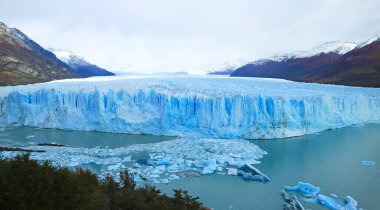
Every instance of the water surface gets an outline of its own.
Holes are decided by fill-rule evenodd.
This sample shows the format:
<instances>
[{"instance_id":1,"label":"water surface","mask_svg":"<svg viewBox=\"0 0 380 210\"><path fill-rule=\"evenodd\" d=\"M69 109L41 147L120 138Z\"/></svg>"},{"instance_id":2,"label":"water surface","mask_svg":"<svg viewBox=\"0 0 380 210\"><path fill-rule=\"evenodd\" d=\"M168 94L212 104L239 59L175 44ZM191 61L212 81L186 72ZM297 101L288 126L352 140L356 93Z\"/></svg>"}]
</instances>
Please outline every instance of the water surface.
<instances>
[{"instance_id":1,"label":"water surface","mask_svg":"<svg viewBox=\"0 0 380 210\"><path fill-rule=\"evenodd\" d=\"M351 127L323 132L319 134L276 140L251 141L268 152L257 167L271 178L271 182L265 184L258 182L245 181L236 176L210 175L199 177L192 177L173 181L167 185L161 184L156 185L162 192L171 194L172 189L179 188L187 190L193 195L200 196L203 203L208 206L217 209L281 209L282 200L280 193L285 185L295 185L298 181L309 182L322 188L322 193L326 195L333 193L342 198L347 195L351 195L359 202L359 206L366 209L380 209L379 197L380 193L380 124L371 124L361 127ZM97 146L114 148L143 143L151 143L173 139L172 137L164 137L118 134L95 132L88 132L66 131L51 129L40 129L21 127L13 127L0 131L0 146L22 146L31 142L38 143L49 143L54 142L72 147L85 147L92 148ZM361 160L372 160L376 162L376 166L370 167L361 165ZM325 209L321 205L303 203L306 207L312 209ZM90 164L84 166L96 172L98 166Z\"/></svg>"}]
</instances>

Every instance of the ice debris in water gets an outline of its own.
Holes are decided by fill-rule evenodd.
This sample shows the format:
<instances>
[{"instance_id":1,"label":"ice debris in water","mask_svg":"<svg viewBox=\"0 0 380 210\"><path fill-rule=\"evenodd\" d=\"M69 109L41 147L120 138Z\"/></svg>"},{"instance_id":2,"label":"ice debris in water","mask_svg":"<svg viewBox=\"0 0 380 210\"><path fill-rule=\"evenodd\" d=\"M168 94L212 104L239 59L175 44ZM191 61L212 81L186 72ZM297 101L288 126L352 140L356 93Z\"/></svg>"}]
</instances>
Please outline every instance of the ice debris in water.
<instances>
[{"instance_id":1,"label":"ice debris in water","mask_svg":"<svg viewBox=\"0 0 380 210\"><path fill-rule=\"evenodd\" d=\"M343 209L342 207L336 199L332 197L323 195L321 194L319 194L317 198L318 202L319 203L324 206L325 206L330 209L333 210L339 210Z\"/></svg>"},{"instance_id":2,"label":"ice debris in water","mask_svg":"<svg viewBox=\"0 0 380 210\"><path fill-rule=\"evenodd\" d=\"M323 205L332 210L357 210L358 208L358 203L355 199L350 196L345 196L344 199L344 206L340 204L337 198L323 195L319 193L318 198L318 202Z\"/></svg>"},{"instance_id":3,"label":"ice debris in water","mask_svg":"<svg viewBox=\"0 0 380 210\"><path fill-rule=\"evenodd\" d=\"M283 189L281 194L284 201L283 206L283 210L304 210L304 208L295 195L291 196L284 190Z\"/></svg>"},{"instance_id":4,"label":"ice debris in water","mask_svg":"<svg viewBox=\"0 0 380 210\"><path fill-rule=\"evenodd\" d=\"M285 190L290 191L298 191L302 193L307 196L311 196L314 197L319 193L321 189L318 187L316 187L309 183L298 182L298 184L297 185L292 187L288 186L285 186Z\"/></svg>"},{"instance_id":5,"label":"ice debris in water","mask_svg":"<svg viewBox=\"0 0 380 210\"><path fill-rule=\"evenodd\" d=\"M376 163L373 161L368 160L365 160L361 161L362 165L369 166L374 166Z\"/></svg>"},{"instance_id":6,"label":"ice debris in water","mask_svg":"<svg viewBox=\"0 0 380 210\"><path fill-rule=\"evenodd\" d=\"M254 144L246 140L215 139L197 138L177 138L177 139L155 143L138 144L117 148L103 148L99 147L91 148L51 147L46 147L35 145L28 145L21 148L26 149L42 149L47 152L41 153L31 153L31 158L40 161L47 160L56 166L63 166L74 167L89 164L96 164L100 166L100 171L97 172L100 178L104 178L108 173L116 179L119 173L126 170L133 176L134 180L140 184L149 183L166 183L184 177L215 173L227 175L237 175L239 165L245 164L247 161L251 163L260 163L256 160L260 158L267 153ZM3 152L2 155L7 158L11 158L20 153L17 152Z\"/></svg>"},{"instance_id":7,"label":"ice debris in water","mask_svg":"<svg viewBox=\"0 0 380 210\"><path fill-rule=\"evenodd\" d=\"M270 181L270 179L258 169L254 167L250 164L245 164L239 168L238 174L242 176L244 180L252 180L264 182Z\"/></svg>"},{"instance_id":8,"label":"ice debris in water","mask_svg":"<svg viewBox=\"0 0 380 210\"><path fill-rule=\"evenodd\" d=\"M283 205L283 209L290 210L294 210L301 209L295 205L298 200L298 198L294 195L292 199L285 191L297 191L301 193L306 197L303 201L310 203L318 203L332 210L358 210L358 203L353 197L349 196L344 196L344 204L340 203L337 195L331 193L329 197L320 193L321 189L312 185L313 184L300 182L297 185L292 187L286 186L282 193L283 198L285 202Z\"/></svg>"},{"instance_id":9,"label":"ice debris in water","mask_svg":"<svg viewBox=\"0 0 380 210\"><path fill-rule=\"evenodd\" d=\"M358 203L355 199L350 196L346 196L344 199L345 207L346 210L356 210L358 205Z\"/></svg>"}]
</instances>

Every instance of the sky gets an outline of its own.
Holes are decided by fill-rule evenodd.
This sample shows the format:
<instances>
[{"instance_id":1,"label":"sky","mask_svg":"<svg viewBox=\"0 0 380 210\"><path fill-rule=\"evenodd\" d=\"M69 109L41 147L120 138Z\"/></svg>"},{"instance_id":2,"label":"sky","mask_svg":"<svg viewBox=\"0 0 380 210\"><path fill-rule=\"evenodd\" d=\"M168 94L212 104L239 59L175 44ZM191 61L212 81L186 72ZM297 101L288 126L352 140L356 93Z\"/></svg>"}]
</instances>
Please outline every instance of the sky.
<instances>
[{"instance_id":1,"label":"sky","mask_svg":"<svg viewBox=\"0 0 380 210\"><path fill-rule=\"evenodd\" d=\"M361 42L380 34L380 0L320 0L316 1L302 0L259 0L149 0L109 0L105 1L95 0L64 0L60 1L48 0L0 0L0 21L11 27L16 27L45 48L57 48L72 51L82 56L88 61L109 70L142 73L175 72L186 72L200 74L221 68L227 64L240 65L278 53L306 50L326 42L335 40Z\"/></svg>"}]
</instances>

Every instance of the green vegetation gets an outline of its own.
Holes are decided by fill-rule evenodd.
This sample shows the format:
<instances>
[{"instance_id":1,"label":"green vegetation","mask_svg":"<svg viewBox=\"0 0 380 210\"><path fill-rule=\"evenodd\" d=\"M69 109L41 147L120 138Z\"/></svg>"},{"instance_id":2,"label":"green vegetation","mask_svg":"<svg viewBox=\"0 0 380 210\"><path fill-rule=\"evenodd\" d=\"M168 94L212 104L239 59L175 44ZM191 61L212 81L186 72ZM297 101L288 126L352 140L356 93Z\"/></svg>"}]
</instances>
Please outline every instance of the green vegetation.
<instances>
[{"instance_id":1,"label":"green vegetation","mask_svg":"<svg viewBox=\"0 0 380 210\"><path fill-rule=\"evenodd\" d=\"M38 163L37 161L29 159L29 155L26 154L11 160L0 159L0 209L7 210L27 209L29 210L42 209L47 210L52 209L56 210L65 209L75 210L73 209L84 210L88 209L95 210L146 210L150 209L159 210L184 210L207 209L198 202L198 197L194 198L185 191L179 190L174 190L175 193L173 198L163 195L155 187L149 186L138 188L127 172L122 173L120 177L120 184L114 181L111 177L107 177L104 181L99 181L95 175L89 171L79 168L74 171L72 171L67 168L59 168L51 166L48 162Z\"/></svg>"}]
</instances>

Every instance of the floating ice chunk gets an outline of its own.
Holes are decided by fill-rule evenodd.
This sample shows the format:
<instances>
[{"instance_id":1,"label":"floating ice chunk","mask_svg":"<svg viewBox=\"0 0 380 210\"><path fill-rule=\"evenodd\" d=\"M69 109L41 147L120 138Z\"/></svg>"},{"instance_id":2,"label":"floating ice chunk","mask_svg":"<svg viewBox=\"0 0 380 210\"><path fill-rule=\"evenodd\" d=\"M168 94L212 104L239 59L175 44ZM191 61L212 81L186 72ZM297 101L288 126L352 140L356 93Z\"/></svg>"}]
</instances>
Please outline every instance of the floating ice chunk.
<instances>
[{"instance_id":1,"label":"floating ice chunk","mask_svg":"<svg viewBox=\"0 0 380 210\"><path fill-rule=\"evenodd\" d=\"M193 161L191 160L186 160L185 163L186 166L189 167L193 164Z\"/></svg>"},{"instance_id":2,"label":"floating ice chunk","mask_svg":"<svg viewBox=\"0 0 380 210\"><path fill-rule=\"evenodd\" d=\"M315 197L312 197L308 198L304 198L303 200L308 203L314 204L317 203L317 198Z\"/></svg>"},{"instance_id":3,"label":"floating ice chunk","mask_svg":"<svg viewBox=\"0 0 380 210\"><path fill-rule=\"evenodd\" d=\"M244 178L242 179L253 180L265 182L270 181L269 177L268 177L264 174L258 169L249 164L244 164L243 166L239 168L240 170L239 174Z\"/></svg>"},{"instance_id":4,"label":"floating ice chunk","mask_svg":"<svg viewBox=\"0 0 380 210\"><path fill-rule=\"evenodd\" d=\"M246 164L258 164L261 162L256 160L257 158L250 156L247 157L243 157L237 164L238 167L241 167L245 165Z\"/></svg>"},{"instance_id":5,"label":"floating ice chunk","mask_svg":"<svg viewBox=\"0 0 380 210\"><path fill-rule=\"evenodd\" d=\"M358 205L358 203L355 199L350 196L345 196L344 199L345 206L345 210L356 210Z\"/></svg>"},{"instance_id":6,"label":"floating ice chunk","mask_svg":"<svg viewBox=\"0 0 380 210\"><path fill-rule=\"evenodd\" d=\"M211 174L215 172L215 168L213 167L209 167L205 166L202 171L201 174Z\"/></svg>"},{"instance_id":7,"label":"floating ice chunk","mask_svg":"<svg viewBox=\"0 0 380 210\"><path fill-rule=\"evenodd\" d=\"M243 178L243 179L247 180L251 180L264 182L268 181L267 179L260 175L254 175L250 173L243 173L245 172L241 173L241 174Z\"/></svg>"},{"instance_id":8,"label":"floating ice chunk","mask_svg":"<svg viewBox=\"0 0 380 210\"><path fill-rule=\"evenodd\" d=\"M374 161L368 160L365 160L361 161L362 165L369 166L374 166L376 163Z\"/></svg>"},{"instance_id":9,"label":"floating ice chunk","mask_svg":"<svg viewBox=\"0 0 380 210\"><path fill-rule=\"evenodd\" d=\"M337 199L339 198L336 194L330 193L329 195L334 198Z\"/></svg>"},{"instance_id":10,"label":"floating ice chunk","mask_svg":"<svg viewBox=\"0 0 380 210\"><path fill-rule=\"evenodd\" d=\"M164 184L168 184L169 183L169 179L165 178L163 179L161 179L161 183Z\"/></svg>"},{"instance_id":11,"label":"floating ice chunk","mask_svg":"<svg viewBox=\"0 0 380 210\"><path fill-rule=\"evenodd\" d=\"M283 205L283 209L286 210L304 210L304 208L296 196L292 196L292 197L284 190L282 190L282 194L281 194L284 201Z\"/></svg>"},{"instance_id":12,"label":"floating ice chunk","mask_svg":"<svg viewBox=\"0 0 380 210\"><path fill-rule=\"evenodd\" d=\"M36 136L34 135L29 135L24 138L28 139L33 138Z\"/></svg>"},{"instance_id":13,"label":"floating ice chunk","mask_svg":"<svg viewBox=\"0 0 380 210\"><path fill-rule=\"evenodd\" d=\"M151 178L158 178L161 177L157 174L152 174L148 177Z\"/></svg>"},{"instance_id":14,"label":"floating ice chunk","mask_svg":"<svg viewBox=\"0 0 380 210\"><path fill-rule=\"evenodd\" d=\"M204 167L202 171L202 174L209 174L214 173L217 168L218 165L217 164L215 159L210 159L203 162Z\"/></svg>"},{"instance_id":15,"label":"floating ice chunk","mask_svg":"<svg viewBox=\"0 0 380 210\"><path fill-rule=\"evenodd\" d=\"M290 191L298 191L308 196L310 196L314 197L318 195L321 189L318 187L316 187L309 183L297 182L299 183L295 186L291 187L289 186L285 186L285 190Z\"/></svg>"},{"instance_id":16,"label":"floating ice chunk","mask_svg":"<svg viewBox=\"0 0 380 210\"><path fill-rule=\"evenodd\" d=\"M114 165L110 165L106 168L110 171L113 170L116 170L120 168L122 166L120 165L122 164L118 163Z\"/></svg>"},{"instance_id":17,"label":"floating ice chunk","mask_svg":"<svg viewBox=\"0 0 380 210\"><path fill-rule=\"evenodd\" d=\"M155 165L159 165L158 166L162 165L169 166L167 165L172 165L173 163L171 161L167 160L157 160L156 162L155 160Z\"/></svg>"},{"instance_id":18,"label":"floating ice chunk","mask_svg":"<svg viewBox=\"0 0 380 210\"><path fill-rule=\"evenodd\" d=\"M216 160L214 159L211 159L204 161L203 165L204 163L204 166L215 167L217 166Z\"/></svg>"},{"instance_id":19,"label":"floating ice chunk","mask_svg":"<svg viewBox=\"0 0 380 210\"><path fill-rule=\"evenodd\" d=\"M168 172L173 173L178 172L180 169L178 165L174 164L170 166L169 166L166 168Z\"/></svg>"},{"instance_id":20,"label":"floating ice chunk","mask_svg":"<svg viewBox=\"0 0 380 210\"><path fill-rule=\"evenodd\" d=\"M343 208L336 199L329 196L321 195L323 194L318 194L318 203L320 203L320 204L325 206L331 210L343 210Z\"/></svg>"},{"instance_id":21,"label":"floating ice chunk","mask_svg":"<svg viewBox=\"0 0 380 210\"><path fill-rule=\"evenodd\" d=\"M175 180L179 179L179 176L175 175L176 174L172 174L167 178L171 180Z\"/></svg>"},{"instance_id":22,"label":"floating ice chunk","mask_svg":"<svg viewBox=\"0 0 380 210\"><path fill-rule=\"evenodd\" d=\"M124 157L122 161L124 162L128 162L132 161L131 156L126 156L128 157Z\"/></svg>"},{"instance_id":23,"label":"floating ice chunk","mask_svg":"<svg viewBox=\"0 0 380 210\"><path fill-rule=\"evenodd\" d=\"M238 169L234 168L227 168L227 175L238 175Z\"/></svg>"}]
</instances>

